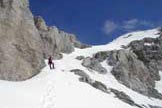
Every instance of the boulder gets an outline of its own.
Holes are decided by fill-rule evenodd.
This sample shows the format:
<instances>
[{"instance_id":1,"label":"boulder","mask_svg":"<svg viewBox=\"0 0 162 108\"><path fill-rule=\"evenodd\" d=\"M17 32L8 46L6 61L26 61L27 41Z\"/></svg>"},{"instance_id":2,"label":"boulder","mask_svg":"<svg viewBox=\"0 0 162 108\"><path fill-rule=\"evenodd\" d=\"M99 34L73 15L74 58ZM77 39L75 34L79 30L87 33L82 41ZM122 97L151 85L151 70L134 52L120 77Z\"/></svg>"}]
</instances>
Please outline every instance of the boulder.
<instances>
[{"instance_id":1,"label":"boulder","mask_svg":"<svg viewBox=\"0 0 162 108\"><path fill-rule=\"evenodd\" d=\"M78 60L82 60L86 57L82 56L77 56L76 59Z\"/></svg>"},{"instance_id":2,"label":"boulder","mask_svg":"<svg viewBox=\"0 0 162 108\"><path fill-rule=\"evenodd\" d=\"M97 59L88 57L84 59L82 63L83 66L89 69L91 69L100 73L100 74L104 74L108 72L107 71L100 63Z\"/></svg>"}]
</instances>

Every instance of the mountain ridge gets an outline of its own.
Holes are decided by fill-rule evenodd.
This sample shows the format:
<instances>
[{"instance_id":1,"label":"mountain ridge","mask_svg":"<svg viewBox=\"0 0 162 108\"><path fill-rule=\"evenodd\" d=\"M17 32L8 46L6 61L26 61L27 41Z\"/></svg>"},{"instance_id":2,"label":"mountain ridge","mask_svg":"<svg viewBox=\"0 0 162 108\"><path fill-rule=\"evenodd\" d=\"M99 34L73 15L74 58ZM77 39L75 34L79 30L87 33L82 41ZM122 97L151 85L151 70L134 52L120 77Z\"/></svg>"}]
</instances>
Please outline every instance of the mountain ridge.
<instances>
[{"instance_id":1,"label":"mountain ridge","mask_svg":"<svg viewBox=\"0 0 162 108\"><path fill-rule=\"evenodd\" d=\"M49 57L50 55L55 57L54 58L54 59L58 59L62 58L62 52L65 53L70 53L74 51L74 47L82 48L91 47L88 45L83 44L77 40L75 36L75 35L64 32L55 27L48 27L42 17L34 17L29 8L29 4L28 0L1 0L0 3L0 14L1 12L0 19L0 32L1 32L0 36L1 40L0 45L0 58L1 63L0 68L0 79L4 80L15 81L19 81L26 80L38 74L45 65L44 60L44 59Z\"/></svg>"},{"instance_id":2,"label":"mountain ridge","mask_svg":"<svg viewBox=\"0 0 162 108\"><path fill-rule=\"evenodd\" d=\"M144 31L134 32L123 35L109 43L105 45L92 46L81 43L76 38L74 34L70 34L60 30L56 27L49 27L45 22L43 18L39 16L33 16L29 8L28 0L0 0L0 57L0 96L1 94L0 102L1 100L0 107L5 108L73 108L98 108L100 107L105 108L109 107L114 108L162 108L162 66L162 28L155 29ZM50 56L54 56L55 70L50 70L46 59ZM12 82L14 81L22 81L20 82Z\"/></svg>"}]
</instances>

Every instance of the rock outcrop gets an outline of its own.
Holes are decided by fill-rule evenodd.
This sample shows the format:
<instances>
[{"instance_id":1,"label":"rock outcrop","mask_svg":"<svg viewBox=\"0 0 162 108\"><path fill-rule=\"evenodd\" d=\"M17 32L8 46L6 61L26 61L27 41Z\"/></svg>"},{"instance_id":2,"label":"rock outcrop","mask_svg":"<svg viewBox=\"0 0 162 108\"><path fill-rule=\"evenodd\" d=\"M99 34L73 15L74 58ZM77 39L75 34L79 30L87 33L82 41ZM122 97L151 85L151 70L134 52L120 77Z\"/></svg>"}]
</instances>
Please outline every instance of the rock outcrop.
<instances>
[{"instance_id":1,"label":"rock outcrop","mask_svg":"<svg viewBox=\"0 0 162 108\"><path fill-rule=\"evenodd\" d=\"M139 41L135 41L131 42L128 46L138 57L139 60L143 62L150 71L151 76L155 79L153 80L160 80L159 71L160 70L162 70L162 36L159 37L154 39L155 38L144 38L144 39Z\"/></svg>"},{"instance_id":2,"label":"rock outcrop","mask_svg":"<svg viewBox=\"0 0 162 108\"><path fill-rule=\"evenodd\" d=\"M77 40L75 36L75 35L67 33L61 31L56 27L48 27L42 17L33 17L33 16L29 8L29 5L28 0L0 0L0 79L4 80L15 81L20 81L28 79L35 75L39 73L41 69L45 66L44 59L48 58L49 56L53 56L54 59L58 59L62 58L62 54L60 53L66 53L68 54L74 51L74 47L81 48L86 48L91 46L83 44Z\"/></svg>"},{"instance_id":3,"label":"rock outcrop","mask_svg":"<svg viewBox=\"0 0 162 108\"><path fill-rule=\"evenodd\" d=\"M91 69L100 73L103 74L107 73L107 71L100 63L97 59L88 57L84 59L82 63L83 66L89 69Z\"/></svg>"},{"instance_id":4,"label":"rock outcrop","mask_svg":"<svg viewBox=\"0 0 162 108\"><path fill-rule=\"evenodd\" d=\"M158 106L154 106L150 105L149 104L150 108L162 108L162 107Z\"/></svg>"},{"instance_id":5,"label":"rock outcrop","mask_svg":"<svg viewBox=\"0 0 162 108\"><path fill-rule=\"evenodd\" d=\"M84 72L83 70L78 69L74 69L70 71L72 72L76 75L80 76L79 80L82 82L91 83L92 81L92 80L89 75Z\"/></svg>"},{"instance_id":6,"label":"rock outcrop","mask_svg":"<svg viewBox=\"0 0 162 108\"><path fill-rule=\"evenodd\" d=\"M110 88L110 91L114 93L117 98L126 103L132 106L135 106L139 108L143 108L143 107L135 103L128 95L121 91L115 90L117 89Z\"/></svg>"},{"instance_id":7,"label":"rock outcrop","mask_svg":"<svg viewBox=\"0 0 162 108\"><path fill-rule=\"evenodd\" d=\"M91 77L82 70L78 69L74 69L70 71L75 73L73 74L80 76L79 81L84 82L99 90L100 90L106 93L109 93L108 89L105 84L101 83L103 82L96 81L90 78Z\"/></svg>"},{"instance_id":8,"label":"rock outcrop","mask_svg":"<svg viewBox=\"0 0 162 108\"><path fill-rule=\"evenodd\" d=\"M112 73L118 81L131 89L140 93L147 96L162 99L162 94L158 93L158 92L155 88L155 81L159 81L160 79L159 71L162 71L162 31L160 31L160 37L156 38L144 38L143 40L139 40L131 42L130 44L123 49L110 51L102 51L95 54L94 54L92 58L88 57L84 59L82 65L86 67L96 71L101 72L101 70L104 70L101 65L100 62L102 62L106 60L108 65L113 66L111 73L112 71Z\"/></svg>"},{"instance_id":9,"label":"rock outcrop","mask_svg":"<svg viewBox=\"0 0 162 108\"><path fill-rule=\"evenodd\" d=\"M99 62L103 62L106 58L107 60L107 58L110 54L110 52L108 51L102 51L100 52L99 52L93 55L93 58L97 59Z\"/></svg>"},{"instance_id":10,"label":"rock outcrop","mask_svg":"<svg viewBox=\"0 0 162 108\"><path fill-rule=\"evenodd\" d=\"M90 46L80 43L82 42L77 41L77 40L74 34L64 33L66 32L61 31L56 27L52 26L54 27L48 27L42 17L36 17L34 18L35 24L36 26L39 31L43 44L43 50L45 59L46 58L50 55L54 56L56 60L57 59L58 59L62 57L60 53L66 53L68 54L74 51L74 47L81 48L86 48Z\"/></svg>"},{"instance_id":11,"label":"rock outcrop","mask_svg":"<svg viewBox=\"0 0 162 108\"><path fill-rule=\"evenodd\" d=\"M82 65L88 68L89 69L95 70L101 73L104 69L100 63L106 60L108 65L113 66L111 73L112 71L112 73L118 81L131 89L140 93L147 96L162 99L162 94L158 93L158 92L155 88L155 81L159 81L160 79L159 71L162 71L162 29L160 29L158 34L156 35L161 35L157 38L144 38L143 40L139 40L133 41L128 45L124 47L124 49L108 51L102 51L95 54L94 54L92 58L88 57L83 60Z\"/></svg>"},{"instance_id":12,"label":"rock outcrop","mask_svg":"<svg viewBox=\"0 0 162 108\"><path fill-rule=\"evenodd\" d=\"M44 61L43 57L41 40L38 32L34 24L33 18L32 14L29 9L29 5L28 0L0 0L0 79L5 80L7 80L18 81L27 79L35 75L40 72L40 70L44 65Z\"/></svg>"},{"instance_id":13,"label":"rock outcrop","mask_svg":"<svg viewBox=\"0 0 162 108\"><path fill-rule=\"evenodd\" d=\"M139 60L137 55L131 51L127 50L119 50L117 51L112 51L110 55L107 60L108 64L112 66L113 66L112 73L119 82L136 91L145 95L153 97L162 99L162 95L155 90L155 79L156 78L152 77L152 70L149 69L143 62Z\"/></svg>"},{"instance_id":14,"label":"rock outcrop","mask_svg":"<svg viewBox=\"0 0 162 108\"><path fill-rule=\"evenodd\" d=\"M144 108L134 102L128 95L121 91L119 91L115 89L111 88L107 88L107 86L103 83L99 81L96 81L90 78L91 77L82 70L78 69L74 69L70 71L74 73L74 74L79 76L79 78L80 76L79 81L86 83L95 88L105 93L110 94L111 92L114 93L115 97L128 104L132 106L137 106L135 107ZM153 106L152 108L154 108Z\"/></svg>"},{"instance_id":15,"label":"rock outcrop","mask_svg":"<svg viewBox=\"0 0 162 108\"><path fill-rule=\"evenodd\" d=\"M86 57L82 56L77 56L76 59L78 60L82 60Z\"/></svg>"}]
</instances>

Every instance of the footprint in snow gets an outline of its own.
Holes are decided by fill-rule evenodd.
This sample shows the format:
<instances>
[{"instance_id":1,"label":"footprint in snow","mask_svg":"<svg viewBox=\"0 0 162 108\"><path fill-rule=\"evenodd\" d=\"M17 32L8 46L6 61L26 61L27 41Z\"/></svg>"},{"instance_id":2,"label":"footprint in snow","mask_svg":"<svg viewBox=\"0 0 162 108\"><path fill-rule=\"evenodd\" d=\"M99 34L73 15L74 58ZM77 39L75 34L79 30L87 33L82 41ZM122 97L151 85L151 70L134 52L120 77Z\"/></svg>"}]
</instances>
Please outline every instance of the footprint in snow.
<instances>
[{"instance_id":1,"label":"footprint in snow","mask_svg":"<svg viewBox=\"0 0 162 108\"><path fill-rule=\"evenodd\" d=\"M41 101L40 108L54 108L54 104L55 106L54 101L55 95L54 88L54 84L50 81L49 81L46 87L45 92Z\"/></svg>"}]
</instances>

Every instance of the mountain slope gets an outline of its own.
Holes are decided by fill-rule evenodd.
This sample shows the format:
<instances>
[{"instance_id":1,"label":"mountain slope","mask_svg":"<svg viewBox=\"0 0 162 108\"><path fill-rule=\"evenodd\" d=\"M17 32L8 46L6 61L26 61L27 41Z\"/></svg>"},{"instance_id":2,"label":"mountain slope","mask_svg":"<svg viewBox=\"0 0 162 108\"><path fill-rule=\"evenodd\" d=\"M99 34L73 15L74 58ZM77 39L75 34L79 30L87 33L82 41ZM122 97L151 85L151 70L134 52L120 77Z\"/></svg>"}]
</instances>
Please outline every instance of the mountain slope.
<instances>
[{"instance_id":1,"label":"mountain slope","mask_svg":"<svg viewBox=\"0 0 162 108\"><path fill-rule=\"evenodd\" d=\"M14 82L0 81L0 107L3 108L108 108L106 107L113 108L138 108L136 107L145 108L162 108L162 100L149 97L145 96L134 91L125 86L118 81L111 73L113 67L108 65L105 60L100 64L107 70L107 74L101 74L98 72L91 69L88 69L82 65L82 60L75 59L79 56L92 57L96 53L100 51L117 50L122 49L121 45L128 45L132 41L136 40L140 40L146 37L150 37L155 38L159 36L158 33L160 32L156 29L152 30L138 32L135 32L124 35L118 38L112 42L106 45L96 46L92 46L91 48L81 49L77 49L76 47L74 52L70 54L63 54L63 58L59 60L54 61L56 69L51 71L47 65L40 74L26 81L20 82ZM94 87L89 84L79 81L80 77L73 72L70 71L75 69L78 69L84 71L86 75L90 77L92 81L92 84L96 84L95 81L101 82L98 89L95 85ZM162 80L156 82L156 89L162 94ZM107 91L102 90L99 88L105 88L101 84L107 87ZM123 96L128 98L125 100L121 100L125 98L120 97ZM154 107L158 105L160 107Z\"/></svg>"},{"instance_id":2,"label":"mountain slope","mask_svg":"<svg viewBox=\"0 0 162 108\"><path fill-rule=\"evenodd\" d=\"M62 57L61 52L66 53L70 53L75 50L74 49L74 45L76 47L83 48L90 47L87 45L85 45L78 41L75 37L75 35L64 32L55 27L51 27L47 26L43 19L40 17L34 17L29 8L29 0L0 0L0 78L1 80L16 81L22 81L30 78L38 74L45 65L44 60L44 58L46 58L50 55L55 57L55 59L59 59Z\"/></svg>"}]
</instances>

